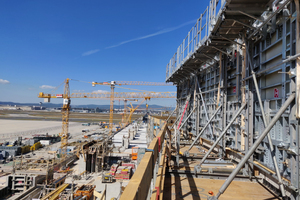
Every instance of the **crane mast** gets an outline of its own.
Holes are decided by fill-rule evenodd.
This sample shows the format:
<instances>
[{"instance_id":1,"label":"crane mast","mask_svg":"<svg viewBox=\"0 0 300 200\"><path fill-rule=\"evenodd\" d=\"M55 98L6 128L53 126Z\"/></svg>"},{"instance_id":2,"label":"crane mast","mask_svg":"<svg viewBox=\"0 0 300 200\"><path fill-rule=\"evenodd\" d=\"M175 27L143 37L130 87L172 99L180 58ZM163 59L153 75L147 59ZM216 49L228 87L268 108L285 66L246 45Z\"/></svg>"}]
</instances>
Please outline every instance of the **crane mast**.
<instances>
[{"instance_id":1,"label":"crane mast","mask_svg":"<svg viewBox=\"0 0 300 200\"><path fill-rule=\"evenodd\" d=\"M113 122L113 114L114 94L115 82L113 81L111 81L111 89L110 104L110 111L109 126L109 132L110 136L112 134Z\"/></svg>"},{"instance_id":2,"label":"crane mast","mask_svg":"<svg viewBox=\"0 0 300 200\"><path fill-rule=\"evenodd\" d=\"M108 82L92 82L92 86L99 85L109 85L111 86L110 101L110 110L109 127L109 134L112 134L113 122L113 112L114 96L114 91L115 85L120 85L118 86L125 85L140 85L157 86L170 86L174 85L172 83L156 82L151 82L133 81L111 81L110 83Z\"/></svg>"},{"instance_id":3,"label":"crane mast","mask_svg":"<svg viewBox=\"0 0 300 200\"><path fill-rule=\"evenodd\" d=\"M62 117L62 132L60 133L61 141L61 153L63 160L65 157L67 152L68 136L69 119L70 101L70 92L69 85L69 81L68 77L65 81L64 93L63 98Z\"/></svg>"},{"instance_id":4,"label":"crane mast","mask_svg":"<svg viewBox=\"0 0 300 200\"><path fill-rule=\"evenodd\" d=\"M92 86L99 85L111 85L111 93L74 93L70 94L69 83L70 79L68 78L63 82L65 83L64 90L64 94L50 95L52 94L46 94L42 92L39 93L38 98L44 98L45 102L50 102L50 98L63 98L62 117L62 131L58 134L61 138L61 156L64 161L67 151L68 139L69 117L71 98L99 98L105 99L110 98L110 113L109 126L110 136L112 135L113 119L113 108L114 98L144 98L144 100L148 100L151 98L176 98L176 92L133 92L129 93L123 92L119 92L115 93L114 91L115 85L149 85L164 86L171 85L166 83L144 82L133 82L135 81L128 82L122 81L124 82L117 82L115 81L98 83L96 82L92 82ZM127 119L127 120L131 119L132 111L131 114ZM135 110L139 107L137 106ZM126 110L123 111L126 112Z\"/></svg>"}]
</instances>

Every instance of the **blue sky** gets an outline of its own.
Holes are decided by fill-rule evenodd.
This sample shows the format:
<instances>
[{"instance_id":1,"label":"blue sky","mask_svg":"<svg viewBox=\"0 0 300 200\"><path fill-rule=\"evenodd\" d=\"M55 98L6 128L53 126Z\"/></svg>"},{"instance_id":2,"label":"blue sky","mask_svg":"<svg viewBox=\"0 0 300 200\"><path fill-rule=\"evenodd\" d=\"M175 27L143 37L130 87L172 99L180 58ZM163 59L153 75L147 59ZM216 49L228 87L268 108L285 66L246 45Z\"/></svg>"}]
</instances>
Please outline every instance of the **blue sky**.
<instances>
[{"instance_id":1,"label":"blue sky","mask_svg":"<svg viewBox=\"0 0 300 200\"><path fill-rule=\"evenodd\" d=\"M83 1L79 0L1 0L0 5L0 96L0 101L9 101L29 103L36 103L43 100L37 98L38 92L51 93L52 88L59 85L67 78L89 82L95 81L100 82L113 80L120 81L136 81L165 82L166 66L178 47L207 5L209 1L185 1L179 0L127 1L112 0L108 1L94 0ZM91 92L98 90L110 91L110 87L102 86L93 87L87 83L75 81L70 81L71 92ZM153 91L176 91L176 86L158 86L154 87L146 86L130 86L135 89ZM110 104L104 100L80 99L73 99L72 104ZM155 104L175 106L175 100L158 100L152 99L148 104ZM130 92L132 91L116 88L115 92ZM62 93L64 87L60 87L55 93ZM60 100L53 100L52 103L61 103Z\"/></svg>"}]
</instances>

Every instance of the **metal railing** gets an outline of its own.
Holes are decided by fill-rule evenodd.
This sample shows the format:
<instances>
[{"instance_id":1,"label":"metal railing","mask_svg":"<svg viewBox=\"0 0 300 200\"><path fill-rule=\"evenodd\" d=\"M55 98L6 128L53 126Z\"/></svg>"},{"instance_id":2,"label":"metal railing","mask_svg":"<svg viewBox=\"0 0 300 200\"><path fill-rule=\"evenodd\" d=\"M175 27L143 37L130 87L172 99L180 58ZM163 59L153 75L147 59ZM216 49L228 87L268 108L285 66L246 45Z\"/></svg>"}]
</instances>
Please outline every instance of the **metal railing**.
<instances>
[{"instance_id":1,"label":"metal railing","mask_svg":"<svg viewBox=\"0 0 300 200\"><path fill-rule=\"evenodd\" d=\"M182 43L178 47L176 52L170 60L166 67L166 81L170 78L174 72L178 70L185 62L187 60L202 46L204 45L210 36L218 18L219 18L226 2L226 0L211 0L208 7L206 9L201 15L198 19L196 23L191 29L188 33L188 35L184 38Z\"/></svg>"}]
</instances>

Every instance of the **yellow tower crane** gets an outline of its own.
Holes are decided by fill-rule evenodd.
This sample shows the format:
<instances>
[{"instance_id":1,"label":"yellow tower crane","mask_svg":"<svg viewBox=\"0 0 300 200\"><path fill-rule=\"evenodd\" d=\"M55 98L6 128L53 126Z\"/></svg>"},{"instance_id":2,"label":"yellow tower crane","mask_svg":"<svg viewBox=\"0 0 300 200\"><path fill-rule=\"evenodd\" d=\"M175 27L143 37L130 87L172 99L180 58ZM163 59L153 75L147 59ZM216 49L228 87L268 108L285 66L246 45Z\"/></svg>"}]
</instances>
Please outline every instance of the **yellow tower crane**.
<instances>
[{"instance_id":1,"label":"yellow tower crane","mask_svg":"<svg viewBox=\"0 0 300 200\"><path fill-rule=\"evenodd\" d=\"M113 123L113 113L114 95L114 89L117 84L118 86L125 85L139 85L156 86L170 86L174 85L172 83L158 82L153 82L135 81L110 81L106 82L92 82L92 86L101 85L110 85L111 87L110 107L110 111L109 128L109 132L112 133Z\"/></svg>"},{"instance_id":2,"label":"yellow tower crane","mask_svg":"<svg viewBox=\"0 0 300 200\"><path fill-rule=\"evenodd\" d=\"M126 119L127 117L127 101L136 101L136 102L139 100L135 99L123 99L124 101L124 111L123 118Z\"/></svg>"},{"instance_id":3,"label":"yellow tower crane","mask_svg":"<svg viewBox=\"0 0 300 200\"><path fill-rule=\"evenodd\" d=\"M62 112L62 130L60 134L59 132L59 135L61 139L61 151L62 159L64 160L67 151L68 137L69 118L70 102L70 94L69 83L70 79L68 77L64 82L65 86L64 87L64 94L58 94L53 96L50 94L45 94L41 92L40 92L38 97L40 98L44 98L45 103L46 102L50 102L50 99L53 98L63 98L63 104L61 114Z\"/></svg>"},{"instance_id":4,"label":"yellow tower crane","mask_svg":"<svg viewBox=\"0 0 300 200\"><path fill-rule=\"evenodd\" d=\"M145 98L134 108L132 104L130 102L131 108L130 109L130 113L128 117L125 122L127 125L127 123L131 123L131 119L133 112L137 110L142 103L146 100L150 100L150 97L147 97ZM147 108L147 105L146 106Z\"/></svg>"},{"instance_id":5,"label":"yellow tower crane","mask_svg":"<svg viewBox=\"0 0 300 200\"><path fill-rule=\"evenodd\" d=\"M62 117L62 132L58 134L61 138L61 150L62 158L64 159L66 155L66 151L68 143L68 136L69 118L69 114L70 108L71 98L83 98L112 99L111 104L110 111L114 110L113 109L113 102L114 98L121 99L136 99L141 98L145 99L156 98L176 98L176 92L117 92L117 93L112 90L111 92L97 93L99 92L85 93L74 93L70 94L69 83L71 79L67 78L64 82L65 86L64 87L64 94L58 94L54 95L50 94L46 94L42 92L39 93L38 98L44 98L44 102L50 102L50 99L55 98L63 98ZM112 131L112 120L110 120L111 128ZM112 111L110 114L111 119L112 119L111 115ZM110 135L111 137L111 132Z\"/></svg>"}]
</instances>

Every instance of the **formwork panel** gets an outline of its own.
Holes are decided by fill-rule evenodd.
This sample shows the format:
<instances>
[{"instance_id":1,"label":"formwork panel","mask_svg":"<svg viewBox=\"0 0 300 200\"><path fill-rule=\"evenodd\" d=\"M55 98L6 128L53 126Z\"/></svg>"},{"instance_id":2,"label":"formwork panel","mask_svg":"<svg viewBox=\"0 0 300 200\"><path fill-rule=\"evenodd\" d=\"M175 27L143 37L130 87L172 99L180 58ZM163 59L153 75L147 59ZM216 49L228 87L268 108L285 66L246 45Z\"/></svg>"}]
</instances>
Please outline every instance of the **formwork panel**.
<instances>
[{"instance_id":1,"label":"formwork panel","mask_svg":"<svg viewBox=\"0 0 300 200\"><path fill-rule=\"evenodd\" d=\"M181 116L185 107L186 96L191 95L190 103L183 118L183 122L195 106L193 102L197 101L198 109L188 120L187 124L183 127L182 132L192 132L195 137L207 123L207 118L211 117L215 112L218 106L222 105L222 108L210 124L214 135L210 133L209 125L204 131L201 137L214 143L219 135L230 122L243 103L247 103L245 109L233 122L218 145L222 148L228 147L240 153L246 154L255 142L264 132L265 127L270 123L290 95L296 92L296 77L289 72L296 67L296 61L282 62L290 56L296 55L296 28L296 12L294 0L289 3L265 24L253 36L251 34L262 22L256 21L243 15L239 12L263 14L262 10L266 12L265 20L273 11L267 11L266 2L256 1L233 1L225 1L224 14L221 21L217 27L210 26L213 33L203 47L199 48L194 55L183 61L177 69L185 70L189 66L199 67L193 74L186 71L188 75L183 75L183 79L176 73L166 77L168 81L176 80L178 92L178 110L177 117ZM294 187L299 188L299 175L300 171L299 162L299 120L295 118L295 102L293 102L278 119L268 133L271 139L271 143L266 136L249 160L258 162L267 169L276 170L272 159L276 159L280 174L287 179L285 187L290 187L289 180ZM195 73L198 78L203 99L201 99L197 83L195 81ZM258 90L255 86L252 71L256 73L258 84ZM274 9L286 1L275 1ZM279 186L266 179L273 189ZM258 94L262 99L263 110L260 108ZM208 47L213 46L222 50L214 51ZM204 58L203 52L208 53L211 58ZM269 176L276 180L276 174L274 173ZM292 199L299 199L294 192ZM240 22L248 23L248 26L242 26ZM197 100L193 97L196 90ZM264 114L266 118L266 125L263 119ZM249 28L252 24L256 28ZM273 146L274 152L269 148ZM247 170L251 173L250 166ZM253 37L247 38L249 34ZM195 127L197 123L200 127ZM275 158L271 157L273 153Z\"/></svg>"}]
</instances>

